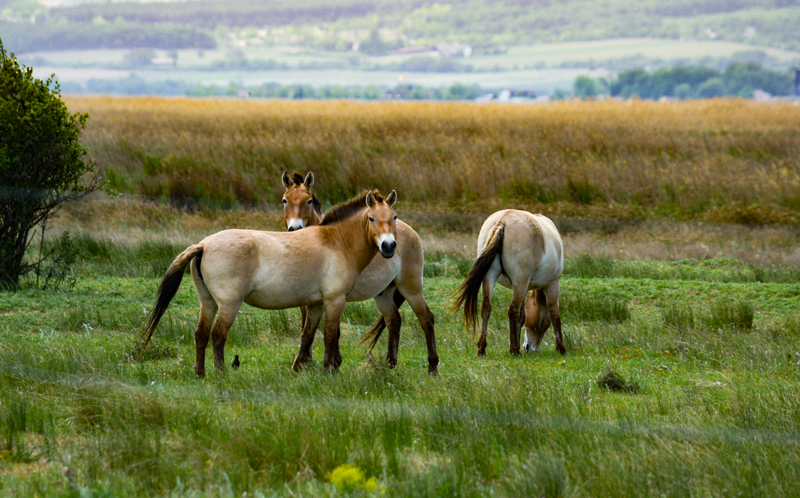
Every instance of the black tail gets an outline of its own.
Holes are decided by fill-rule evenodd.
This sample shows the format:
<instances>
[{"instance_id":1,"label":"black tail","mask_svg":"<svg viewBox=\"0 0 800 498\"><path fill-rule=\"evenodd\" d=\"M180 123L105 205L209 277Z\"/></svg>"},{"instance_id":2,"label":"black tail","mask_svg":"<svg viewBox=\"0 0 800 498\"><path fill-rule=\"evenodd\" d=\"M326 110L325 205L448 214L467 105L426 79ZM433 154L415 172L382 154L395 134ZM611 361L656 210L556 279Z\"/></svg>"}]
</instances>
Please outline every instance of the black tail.
<instances>
[{"instance_id":1,"label":"black tail","mask_svg":"<svg viewBox=\"0 0 800 498\"><path fill-rule=\"evenodd\" d=\"M502 251L504 235L504 225L501 221L493 230L482 253L471 268L468 275L462 284L456 289L457 298L449 313L456 313L463 303L464 306L464 323L468 330L474 331L477 323L478 305L477 296L485 276L495 259Z\"/></svg>"},{"instance_id":2,"label":"black tail","mask_svg":"<svg viewBox=\"0 0 800 498\"><path fill-rule=\"evenodd\" d=\"M386 326L385 320L382 315L375 326L369 331L363 335L359 345L363 344L368 341L371 341L367 349L367 353L369 353L373 350ZM400 308L405 301L405 298L396 288L393 295L393 301L397 308Z\"/></svg>"},{"instance_id":3,"label":"black tail","mask_svg":"<svg viewBox=\"0 0 800 498\"><path fill-rule=\"evenodd\" d=\"M177 292L180 286L186 268L195 257L199 260L202 256L203 250L203 245L197 244L188 248L177 257L168 268L163 278L159 287L157 301L141 334L144 339L144 343L142 347L142 355L150 340L154 331L163 315Z\"/></svg>"}]
</instances>

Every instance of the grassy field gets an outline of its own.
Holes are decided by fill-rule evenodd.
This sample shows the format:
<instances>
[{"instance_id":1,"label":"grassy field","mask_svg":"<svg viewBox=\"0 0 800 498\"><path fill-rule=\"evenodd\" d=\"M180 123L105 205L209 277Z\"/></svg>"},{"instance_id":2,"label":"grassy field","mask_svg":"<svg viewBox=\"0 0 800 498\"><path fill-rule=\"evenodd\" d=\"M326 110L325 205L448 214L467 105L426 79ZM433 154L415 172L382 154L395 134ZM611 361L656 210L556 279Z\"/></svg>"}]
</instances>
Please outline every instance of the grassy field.
<instances>
[{"instance_id":1,"label":"grassy field","mask_svg":"<svg viewBox=\"0 0 800 498\"><path fill-rule=\"evenodd\" d=\"M91 237L77 239L84 257L73 288L58 292L30 289L0 296L0 492L14 496L261 496L367 496L788 496L800 493L800 324L796 312L800 299L797 269L769 270L732 260L623 262L585 256L568 260L561 301L569 354L558 356L549 334L540 354L510 357L504 309L511 297L504 289L496 294L487 358L475 358L475 348L457 317L444 314L469 262L456 257L427 258L425 293L437 319L440 376L426 375L424 338L411 312L405 309L398 368L388 370L380 352L366 360L357 339L378 316L372 303L348 304L343 325L343 368L334 376L321 370L319 360L300 375L289 370L298 345L297 312L267 312L246 307L235 323L227 347L228 356L241 355L241 369L198 380L193 377L193 331L198 307L191 283L185 282L142 361L137 333L152 302L161 272L183 246L164 243L122 244ZM618 393L600 385L611 371L628 383ZM318 340L314 357L322 357Z\"/></svg>"},{"instance_id":2,"label":"grassy field","mask_svg":"<svg viewBox=\"0 0 800 498\"><path fill-rule=\"evenodd\" d=\"M587 496L794 496L800 494L800 248L797 207L798 107L727 101L674 105L634 103L574 103L537 107L207 101L70 98L69 108L92 113L84 142L124 195L120 198L97 197L66 206L52 225L54 235L70 229L80 260L61 290L41 290L29 281L16 293L0 292L0 495L17 496ZM289 369L299 346L299 312L243 308L230 333L226 357L241 356L241 368L195 379L193 334L199 308L191 280L187 277L143 358L138 334L153 303L161 274L179 251L208 234L229 227L282 230L280 172L285 168L317 173L316 191L326 206L367 185L399 190L398 215L418 230L425 249L425 296L435 316L441 375L428 377L424 337L412 312L405 306L398 367L387 369L384 338L371 358L357 342L379 316L372 302L347 304L342 325L343 368L335 375L321 370L322 342L315 343L313 364L299 375ZM560 301L568 355L557 355L550 331L540 353L513 357L508 354L507 308L511 292L497 287L486 358L480 358L458 315L447 315L453 293L474 260L477 231L487 214L500 207L521 207L550 214L563 236L566 262Z\"/></svg>"}]
</instances>

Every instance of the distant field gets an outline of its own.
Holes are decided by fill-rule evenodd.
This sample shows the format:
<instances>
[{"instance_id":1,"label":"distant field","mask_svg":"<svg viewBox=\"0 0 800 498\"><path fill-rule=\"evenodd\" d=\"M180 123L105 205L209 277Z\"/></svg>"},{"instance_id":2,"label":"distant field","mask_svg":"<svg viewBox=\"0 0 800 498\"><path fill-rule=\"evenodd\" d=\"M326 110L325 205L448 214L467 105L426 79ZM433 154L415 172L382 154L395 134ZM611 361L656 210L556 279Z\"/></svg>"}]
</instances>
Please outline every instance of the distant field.
<instances>
[{"instance_id":1,"label":"distant field","mask_svg":"<svg viewBox=\"0 0 800 498\"><path fill-rule=\"evenodd\" d=\"M567 62L587 62L591 60L601 64L607 60L640 55L646 58L661 58L666 60L708 57L729 57L741 52L762 51L768 56L787 63L800 58L800 52L729 42L705 40L680 40L645 38L622 38L616 39L539 44L508 47L506 53L459 58L461 62L479 67L493 67L497 65L504 69L512 69L515 64L521 67L539 64L554 66ZM350 52L326 52L290 46L257 47L249 46L240 49L245 57L252 59L270 59L293 66L302 63L330 61L346 61L354 56L370 63L384 64L406 60L420 55L396 55L372 56ZM76 50L57 52L33 52L24 54L27 59L42 57L51 65L59 66L116 64L121 63L128 50L120 49L102 50ZM222 48L214 50L178 50L179 67L187 70L229 57L230 49ZM159 57L166 57L167 51L156 51Z\"/></svg>"},{"instance_id":2,"label":"distant field","mask_svg":"<svg viewBox=\"0 0 800 498\"><path fill-rule=\"evenodd\" d=\"M94 158L108 168L112 185L122 192L202 205L225 206L253 206L276 199L282 193L275 179L285 170L313 171L320 176L319 194L328 202L342 201L368 185L397 190L403 200L429 209L480 212L509 203L556 215L636 220L657 219L800 225L800 106L736 100L690 101L671 104L652 102L571 102L532 106L480 105L465 103L390 103L205 100L150 98L69 98L70 110L90 112L91 117L83 140Z\"/></svg>"},{"instance_id":3,"label":"distant field","mask_svg":"<svg viewBox=\"0 0 800 498\"><path fill-rule=\"evenodd\" d=\"M456 82L478 85L485 88L515 88L550 93L556 89L570 90L577 75L586 74L596 78L605 76L609 73L602 67L610 60L638 57L645 59L684 60L703 58L728 58L743 52L761 51L768 57L787 65L800 59L800 52L726 42L634 38L626 39L555 43L509 47L506 53L459 58L460 63L473 66L477 70L498 69L504 72L446 73L421 73L394 71L363 71L355 69L332 69L296 70L299 65L322 64L337 64L348 67L353 56L363 63L384 66L427 55L404 55L368 56L345 52L324 52L292 46L246 47L241 51L248 60L272 60L279 64L286 64L289 69L271 71L251 70L200 71L196 69L230 58L230 49L206 50L178 50L178 67L151 67L136 69L118 69L128 51L122 49L27 53L23 59L33 63L37 75L56 73L60 80L84 82L92 78L123 78L132 72L148 80L170 79L206 84L210 83L225 84L234 79L248 85L265 83L360 86L373 84L390 87L397 85L399 74L404 76L404 82L430 87L446 86ZM552 69L563 64L594 63L599 69ZM167 57L167 51L156 51L157 57Z\"/></svg>"},{"instance_id":4,"label":"distant field","mask_svg":"<svg viewBox=\"0 0 800 498\"><path fill-rule=\"evenodd\" d=\"M85 82L92 78L111 79L125 78L133 74L150 81L176 80L202 84L216 84L225 87L229 82L234 81L248 87L267 83L311 85L317 86L334 85L363 87L373 85L394 89L401 81L398 77L403 76L402 82L431 88L446 87L456 83L479 86L485 89L513 89L532 90L540 94L549 94L558 88L570 92L577 75L588 75L594 78L607 77L609 73L605 70L569 69L550 69L503 72L437 73L415 73L396 71L318 70L264 71L243 71L239 70L217 71L128 70L93 68L87 69L40 66L34 69L34 76L43 78L55 73L59 81Z\"/></svg>"}]
</instances>

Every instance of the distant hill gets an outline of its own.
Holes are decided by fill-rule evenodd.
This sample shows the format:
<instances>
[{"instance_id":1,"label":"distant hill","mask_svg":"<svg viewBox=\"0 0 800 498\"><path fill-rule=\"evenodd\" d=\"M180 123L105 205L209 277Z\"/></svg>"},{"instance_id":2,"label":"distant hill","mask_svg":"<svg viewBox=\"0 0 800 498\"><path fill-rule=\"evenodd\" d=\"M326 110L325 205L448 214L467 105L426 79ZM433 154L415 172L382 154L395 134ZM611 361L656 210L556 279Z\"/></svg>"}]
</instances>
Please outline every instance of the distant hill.
<instances>
[{"instance_id":1,"label":"distant hill","mask_svg":"<svg viewBox=\"0 0 800 498\"><path fill-rule=\"evenodd\" d=\"M388 49L448 42L466 42L479 54L494 54L513 46L570 41L584 41L640 37L691 40L716 40L744 43L754 46L799 50L800 1L794 0L646 0L634 2L627 0L455 0L432 3L415 0L306 0L280 1L244 0L208 0L173 2L114 2L88 3L50 8L32 2L0 0L0 36L6 45L20 52L75 49L151 47L164 49L208 48L232 39L253 41L263 45L296 45L326 51L349 51L360 45L362 53L385 53Z\"/></svg>"},{"instance_id":2,"label":"distant hill","mask_svg":"<svg viewBox=\"0 0 800 498\"><path fill-rule=\"evenodd\" d=\"M97 3L51 9L50 17L84 24L100 17L109 21L123 19L128 22L188 24L207 29L241 27L325 26L342 30L385 28L403 39L470 41L478 45L512 45L559 41L638 37L717 39L795 50L800 49L797 27L800 22L800 4L795 0L648 0L632 2L628 0L502 0L496 1L456 0L432 3L409 0L298 0L290 2L266 2L254 0L228 1L205 0L167 3L141 3L135 2Z\"/></svg>"}]
</instances>

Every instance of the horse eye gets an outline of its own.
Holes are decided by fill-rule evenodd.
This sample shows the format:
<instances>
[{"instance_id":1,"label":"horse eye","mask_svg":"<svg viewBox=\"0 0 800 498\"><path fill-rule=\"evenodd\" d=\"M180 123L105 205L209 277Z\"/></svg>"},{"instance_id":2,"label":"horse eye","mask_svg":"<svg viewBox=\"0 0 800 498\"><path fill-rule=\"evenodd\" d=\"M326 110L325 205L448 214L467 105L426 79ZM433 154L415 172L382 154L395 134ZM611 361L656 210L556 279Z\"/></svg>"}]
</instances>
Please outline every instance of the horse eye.
<instances>
[{"instance_id":1,"label":"horse eye","mask_svg":"<svg viewBox=\"0 0 800 498\"><path fill-rule=\"evenodd\" d=\"M314 200L308 200L307 203L309 205L311 205L313 201Z\"/></svg>"},{"instance_id":2,"label":"horse eye","mask_svg":"<svg viewBox=\"0 0 800 498\"><path fill-rule=\"evenodd\" d=\"M394 215L393 220L396 221L397 219L397 215Z\"/></svg>"},{"instance_id":3,"label":"horse eye","mask_svg":"<svg viewBox=\"0 0 800 498\"><path fill-rule=\"evenodd\" d=\"M288 200L284 198L282 201L284 205L288 204Z\"/></svg>"},{"instance_id":4,"label":"horse eye","mask_svg":"<svg viewBox=\"0 0 800 498\"><path fill-rule=\"evenodd\" d=\"M375 222L374 218L370 216L369 219L370 222L373 223Z\"/></svg>"}]
</instances>

